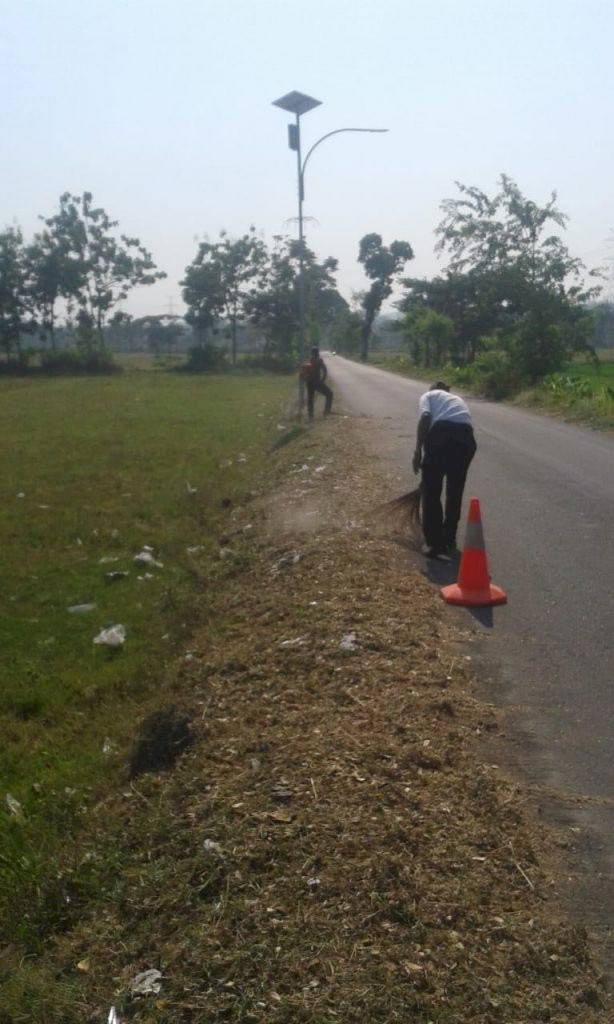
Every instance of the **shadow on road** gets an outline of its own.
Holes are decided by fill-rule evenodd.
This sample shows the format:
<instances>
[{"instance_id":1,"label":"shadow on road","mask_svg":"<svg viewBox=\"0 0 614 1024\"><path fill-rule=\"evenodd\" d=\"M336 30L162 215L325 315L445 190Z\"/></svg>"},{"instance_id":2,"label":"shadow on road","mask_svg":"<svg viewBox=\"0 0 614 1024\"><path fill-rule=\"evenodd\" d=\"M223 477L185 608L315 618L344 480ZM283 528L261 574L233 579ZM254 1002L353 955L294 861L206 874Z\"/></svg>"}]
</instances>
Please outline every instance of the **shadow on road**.
<instances>
[{"instance_id":1,"label":"shadow on road","mask_svg":"<svg viewBox=\"0 0 614 1024\"><path fill-rule=\"evenodd\" d=\"M422 570L422 574L439 588L457 582L459 555L449 561L440 561L432 559L426 559L426 567ZM467 607L466 610L485 628L492 629L494 625L493 607Z\"/></svg>"}]
</instances>

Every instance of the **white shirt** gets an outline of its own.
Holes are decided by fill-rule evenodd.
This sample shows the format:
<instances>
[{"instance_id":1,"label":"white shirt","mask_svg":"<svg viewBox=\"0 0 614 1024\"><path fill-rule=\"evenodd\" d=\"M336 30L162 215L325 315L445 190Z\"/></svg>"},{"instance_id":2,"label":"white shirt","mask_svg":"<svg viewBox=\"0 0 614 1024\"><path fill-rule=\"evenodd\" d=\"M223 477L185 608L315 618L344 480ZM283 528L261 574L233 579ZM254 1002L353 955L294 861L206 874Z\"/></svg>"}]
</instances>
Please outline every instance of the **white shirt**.
<instances>
[{"instance_id":1,"label":"white shirt","mask_svg":"<svg viewBox=\"0 0 614 1024\"><path fill-rule=\"evenodd\" d=\"M471 424L471 418L468 407L462 399L444 390L432 390L425 393L420 397L419 404L420 414L427 413L431 416L431 425L441 420L462 424Z\"/></svg>"}]
</instances>

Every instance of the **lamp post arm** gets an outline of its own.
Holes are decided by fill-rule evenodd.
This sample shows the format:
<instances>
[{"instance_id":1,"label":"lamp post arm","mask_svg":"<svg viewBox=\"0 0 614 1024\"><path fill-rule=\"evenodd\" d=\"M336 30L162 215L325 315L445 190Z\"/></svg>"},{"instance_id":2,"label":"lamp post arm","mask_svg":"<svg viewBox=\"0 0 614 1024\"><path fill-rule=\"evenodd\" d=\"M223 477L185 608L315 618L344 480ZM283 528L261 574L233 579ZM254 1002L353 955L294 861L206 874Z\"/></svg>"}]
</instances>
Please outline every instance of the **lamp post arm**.
<instances>
[{"instance_id":1,"label":"lamp post arm","mask_svg":"<svg viewBox=\"0 0 614 1024\"><path fill-rule=\"evenodd\" d=\"M342 128L330 132L324 135L314 143L306 155L300 170L300 186L301 198L304 198L304 176L307 163L311 155L318 146L324 141L334 135L347 132L376 133L386 133L388 129L347 128Z\"/></svg>"}]
</instances>

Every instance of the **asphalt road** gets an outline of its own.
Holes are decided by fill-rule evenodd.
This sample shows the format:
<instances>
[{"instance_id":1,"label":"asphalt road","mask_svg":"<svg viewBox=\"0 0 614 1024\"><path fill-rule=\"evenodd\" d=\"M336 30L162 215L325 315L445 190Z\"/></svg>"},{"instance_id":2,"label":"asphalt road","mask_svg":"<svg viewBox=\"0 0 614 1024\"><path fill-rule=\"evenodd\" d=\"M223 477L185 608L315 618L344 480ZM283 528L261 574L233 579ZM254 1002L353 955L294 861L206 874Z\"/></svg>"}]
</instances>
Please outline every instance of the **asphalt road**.
<instances>
[{"instance_id":1,"label":"asphalt road","mask_svg":"<svg viewBox=\"0 0 614 1024\"><path fill-rule=\"evenodd\" d=\"M464 396L471 408L478 450L469 472L459 538L461 548L468 497L479 497L491 578L508 593L508 605L483 612L449 608L461 625L478 628L481 664L487 668L490 700L513 709L517 763L533 782L565 793L578 808L605 873L614 874L614 525L614 438L512 407ZM390 498L415 485L410 466L415 437L418 399L426 385L330 355L326 359L337 404L372 421L373 448L390 467ZM446 583L456 577L456 568L424 566L435 582Z\"/></svg>"}]
</instances>

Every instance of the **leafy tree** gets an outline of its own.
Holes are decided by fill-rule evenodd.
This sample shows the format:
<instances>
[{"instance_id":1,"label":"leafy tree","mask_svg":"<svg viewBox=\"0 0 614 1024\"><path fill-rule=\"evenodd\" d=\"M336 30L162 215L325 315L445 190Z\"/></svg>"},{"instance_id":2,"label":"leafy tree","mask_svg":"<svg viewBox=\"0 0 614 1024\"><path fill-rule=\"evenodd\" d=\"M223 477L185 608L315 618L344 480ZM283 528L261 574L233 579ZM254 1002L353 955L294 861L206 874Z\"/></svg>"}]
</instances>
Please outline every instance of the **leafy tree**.
<instances>
[{"instance_id":1,"label":"leafy tree","mask_svg":"<svg viewBox=\"0 0 614 1024\"><path fill-rule=\"evenodd\" d=\"M410 349L412 359L415 364L427 367L441 365L450 359L452 353L455 330L454 323L450 317L424 307L415 307L406 313L402 325L402 329Z\"/></svg>"},{"instance_id":2,"label":"leafy tree","mask_svg":"<svg viewBox=\"0 0 614 1024\"><path fill-rule=\"evenodd\" d=\"M405 265L414 255L411 245L404 241L395 241L385 247L380 234L372 233L364 236L360 241L358 261L362 264L367 277L373 282L370 287L364 294L362 300L363 322L361 358L364 362L368 357L369 343L374 321L379 312L384 301L391 295L394 285Z\"/></svg>"},{"instance_id":3,"label":"leafy tree","mask_svg":"<svg viewBox=\"0 0 614 1024\"><path fill-rule=\"evenodd\" d=\"M342 309L336 316L329 331L328 344L334 350L349 356L357 355L361 349L363 319L360 313L355 309Z\"/></svg>"},{"instance_id":4,"label":"leafy tree","mask_svg":"<svg viewBox=\"0 0 614 1024\"><path fill-rule=\"evenodd\" d=\"M492 198L480 190L457 183L462 197L443 201L444 217L437 229L437 251L450 257L445 273L431 281L405 280L408 291L399 306L410 320L424 307L450 318L455 326L448 357L460 364L471 364L482 351L488 352L488 366L495 375L499 389L508 370L510 386L522 380L532 381L561 367L573 351L591 346L584 305L601 290L593 283L586 284L585 277L599 277L600 271L587 271L580 260L571 256L563 241L551 228L564 228L568 218L556 206L556 192L543 207L524 197L512 179L502 174L498 191ZM493 345L499 345L497 357Z\"/></svg>"},{"instance_id":5,"label":"leafy tree","mask_svg":"<svg viewBox=\"0 0 614 1024\"><path fill-rule=\"evenodd\" d=\"M174 320L167 322L165 317L158 316L146 319L143 325L148 349L157 355L173 352L185 333L184 326L180 321Z\"/></svg>"},{"instance_id":6,"label":"leafy tree","mask_svg":"<svg viewBox=\"0 0 614 1024\"><path fill-rule=\"evenodd\" d=\"M28 273L22 233L19 228L7 227L0 235L0 344L9 361L15 351L20 359L22 352L21 343L22 335L32 330L34 325L28 300Z\"/></svg>"},{"instance_id":7,"label":"leafy tree","mask_svg":"<svg viewBox=\"0 0 614 1024\"><path fill-rule=\"evenodd\" d=\"M266 354L278 364L290 367L296 362L299 329L298 298L300 242L282 236L275 236L273 247L260 273L259 286L249 298L248 307L251 321L262 329L266 337ZM337 314L347 309L347 304L337 291L334 276L339 262L331 257L319 263L313 252L303 244L304 308L308 344L318 344L322 330L329 328Z\"/></svg>"},{"instance_id":8,"label":"leafy tree","mask_svg":"<svg viewBox=\"0 0 614 1024\"><path fill-rule=\"evenodd\" d=\"M34 314L42 336L51 340L52 351L56 351L56 338L55 333L57 314L57 304L60 299L69 301L78 295L83 277L79 262L71 252L69 239L60 235L55 235L47 229L36 235L26 251L26 258L28 269L28 291Z\"/></svg>"},{"instance_id":9,"label":"leafy tree","mask_svg":"<svg viewBox=\"0 0 614 1024\"><path fill-rule=\"evenodd\" d=\"M585 287L583 279L586 268L580 259L571 256L559 235L545 233L550 222L564 229L568 219L556 206L556 192L552 192L550 200L543 208L524 197L513 180L501 174L499 191L491 200L482 190L457 183L463 198L443 200L444 218L436 230L437 240L436 251L450 254L448 273L463 273L469 270L480 275L498 273L502 271L513 272L513 282L508 278L507 284L525 289L525 299L548 292L556 292L570 301L584 301L598 293L599 289ZM588 276L601 277L600 270L591 270Z\"/></svg>"},{"instance_id":10,"label":"leafy tree","mask_svg":"<svg viewBox=\"0 0 614 1024\"><path fill-rule=\"evenodd\" d=\"M63 283L64 291L58 292L67 298L69 309L76 305L78 332L81 345L86 351L97 346L104 348L104 326L112 309L127 296L132 288L139 285L150 285L165 277L165 273L157 270L150 253L141 245L139 239L114 233L119 222L110 219L104 209L93 206L93 195L87 191L78 197L67 192L60 197L60 208L58 213L44 221L47 231L42 248L43 254L53 255L49 262L49 290L51 295L59 277Z\"/></svg>"},{"instance_id":11,"label":"leafy tree","mask_svg":"<svg viewBox=\"0 0 614 1024\"><path fill-rule=\"evenodd\" d=\"M236 364L237 340L237 328L240 321L246 314L246 306L255 280L261 271L266 258L266 248L264 242L256 236L256 229L252 226L247 233L237 239L230 239L223 230L217 243L201 242L195 260L186 268L185 277L182 283L184 300L188 307L187 321L194 326L204 340L206 330L212 328L222 316L228 321L231 341L232 363Z\"/></svg>"}]
</instances>

